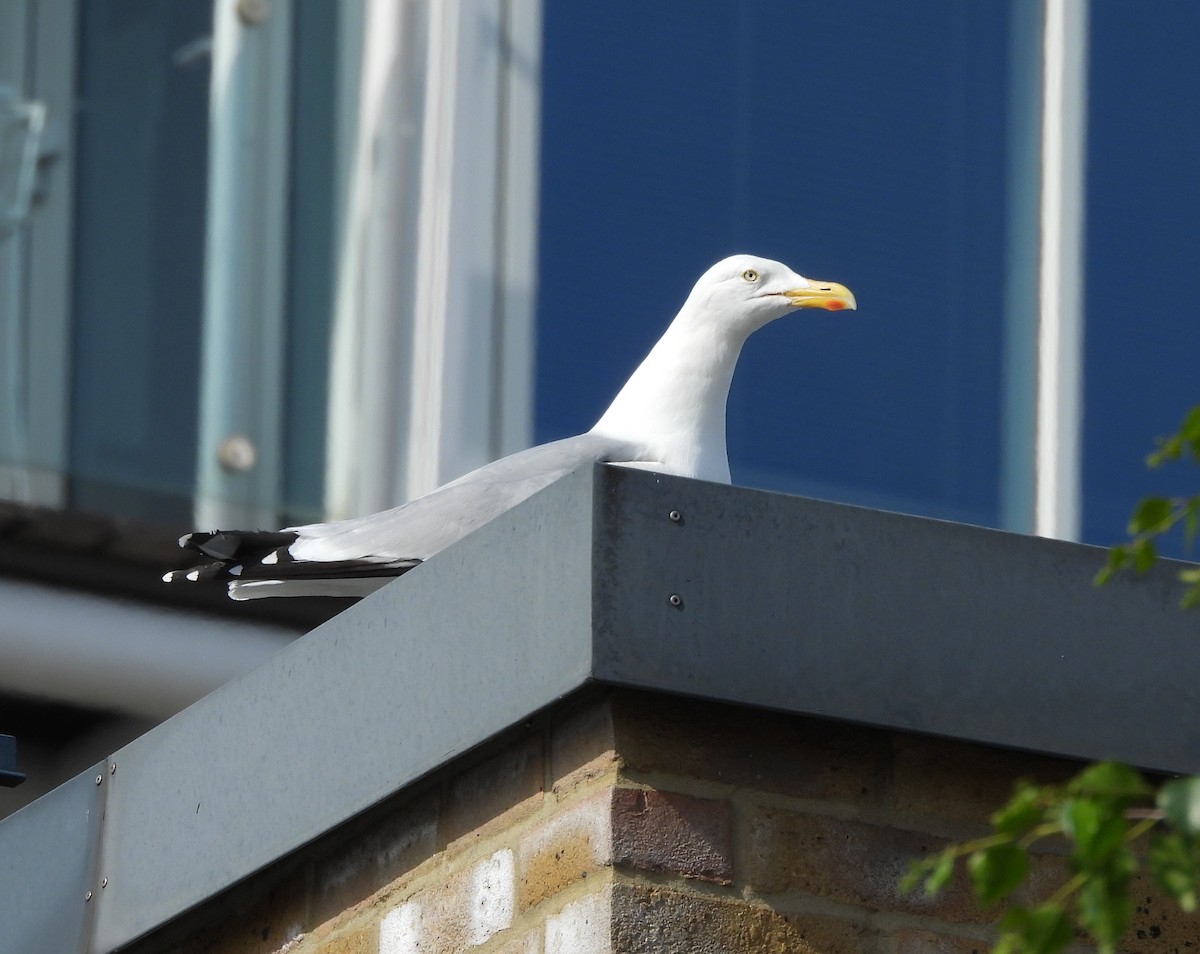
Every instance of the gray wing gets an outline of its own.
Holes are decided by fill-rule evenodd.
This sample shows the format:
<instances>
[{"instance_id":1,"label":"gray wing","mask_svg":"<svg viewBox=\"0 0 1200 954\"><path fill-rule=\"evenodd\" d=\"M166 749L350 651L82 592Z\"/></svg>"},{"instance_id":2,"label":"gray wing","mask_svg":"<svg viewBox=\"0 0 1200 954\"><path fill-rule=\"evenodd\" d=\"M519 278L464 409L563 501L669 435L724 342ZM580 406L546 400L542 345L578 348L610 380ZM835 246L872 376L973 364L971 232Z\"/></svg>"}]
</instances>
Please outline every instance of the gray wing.
<instances>
[{"instance_id":1,"label":"gray wing","mask_svg":"<svg viewBox=\"0 0 1200 954\"><path fill-rule=\"evenodd\" d=\"M362 561L392 564L403 561L423 561L580 466L592 462L635 460L635 449L626 442L585 434L530 448L480 468L424 496L391 510L345 521L288 528L298 536L288 549L293 560L320 562Z\"/></svg>"}]
</instances>

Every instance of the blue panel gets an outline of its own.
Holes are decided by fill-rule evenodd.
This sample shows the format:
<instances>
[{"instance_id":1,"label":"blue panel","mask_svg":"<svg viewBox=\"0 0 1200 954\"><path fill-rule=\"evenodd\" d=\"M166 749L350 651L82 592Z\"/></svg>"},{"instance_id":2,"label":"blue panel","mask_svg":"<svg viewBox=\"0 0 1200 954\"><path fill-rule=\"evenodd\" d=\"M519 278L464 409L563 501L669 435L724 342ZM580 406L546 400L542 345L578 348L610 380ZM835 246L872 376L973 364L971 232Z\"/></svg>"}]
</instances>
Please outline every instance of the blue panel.
<instances>
[{"instance_id":1,"label":"blue panel","mask_svg":"<svg viewBox=\"0 0 1200 954\"><path fill-rule=\"evenodd\" d=\"M155 1L134 5L100 0L82 5L78 145L78 195L70 455L73 504L81 508L146 517L189 519L194 475L208 135L209 54L195 44L211 34L211 4Z\"/></svg>"},{"instance_id":2,"label":"blue panel","mask_svg":"<svg viewBox=\"0 0 1200 954\"><path fill-rule=\"evenodd\" d=\"M541 441L589 427L677 309L699 272L723 255L744 251L781 259L807 275L845 282L859 297L858 313L784 318L750 340L742 359L728 410L734 481L993 524L1000 522L1007 230L1011 17L1020 4L940 2L886 5L864 0L808 2L714 0L584 5L548 0L546 7L536 433Z\"/></svg>"},{"instance_id":3,"label":"blue panel","mask_svg":"<svg viewBox=\"0 0 1200 954\"><path fill-rule=\"evenodd\" d=\"M1137 498L1148 493L1194 493L1199 488L1195 469L1178 465L1152 474L1142 464L1156 437L1174 430L1188 407L1200 402L1200 173L1200 84L1196 82L1195 49L1200 33L1200 3L1158 4L1153 16L1133 15L1127 2L1093 0L1090 42L1088 158L1087 163L1085 401L1083 464L1083 538L1091 542L1111 543L1123 536L1125 523Z\"/></svg>"}]
</instances>

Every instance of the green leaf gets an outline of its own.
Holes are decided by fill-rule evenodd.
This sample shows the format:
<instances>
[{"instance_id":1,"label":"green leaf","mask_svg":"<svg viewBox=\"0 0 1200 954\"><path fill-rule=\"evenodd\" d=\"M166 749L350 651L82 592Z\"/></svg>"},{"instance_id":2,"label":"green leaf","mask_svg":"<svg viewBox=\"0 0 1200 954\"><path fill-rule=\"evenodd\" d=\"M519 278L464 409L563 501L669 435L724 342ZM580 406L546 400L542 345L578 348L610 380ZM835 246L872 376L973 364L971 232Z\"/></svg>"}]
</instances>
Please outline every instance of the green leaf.
<instances>
[{"instance_id":1,"label":"green leaf","mask_svg":"<svg viewBox=\"0 0 1200 954\"><path fill-rule=\"evenodd\" d=\"M1068 791L1073 795L1093 797L1118 798L1133 800L1149 796L1151 790L1139 773L1127 765L1115 762L1100 762L1087 767L1068 783Z\"/></svg>"},{"instance_id":2,"label":"green leaf","mask_svg":"<svg viewBox=\"0 0 1200 954\"><path fill-rule=\"evenodd\" d=\"M1143 538L1135 541L1132 545L1132 565L1135 573L1142 574L1149 570L1157 558L1156 548L1150 539Z\"/></svg>"},{"instance_id":3,"label":"green leaf","mask_svg":"<svg viewBox=\"0 0 1200 954\"><path fill-rule=\"evenodd\" d=\"M1179 437L1193 446L1193 455L1200 456L1200 405L1196 405L1187 412L1178 432Z\"/></svg>"},{"instance_id":4,"label":"green leaf","mask_svg":"<svg viewBox=\"0 0 1200 954\"><path fill-rule=\"evenodd\" d=\"M939 855L935 864L925 881L924 890L927 897L932 897L942 890L952 877L955 858L955 854L952 848L948 848Z\"/></svg>"},{"instance_id":5,"label":"green leaf","mask_svg":"<svg viewBox=\"0 0 1200 954\"><path fill-rule=\"evenodd\" d=\"M1129 521L1128 532L1132 537L1144 533L1158 531L1169 519L1172 512L1172 505L1168 499L1161 497L1146 497L1138 503Z\"/></svg>"},{"instance_id":6,"label":"green leaf","mask_svg":"<svg viewBox=\"0 0 1200 954\"><path fill-rule=\"evenodd\" d=\"M1072 858L1078 870L1091 870L1103 867L1110 856L1122 843L1127 827L1122 813L1125 802L1121 800L1094 798L1080 798L1065 802L1061 809L1061 814L1064 830L1074 843Z\"/></svg>"},{"instance_id":7,"label":"green leaf","mask_svg":"<svg viewBox=\"0 0 1200 954\"><path fill-rule=\"evenodd\" d=\"M1106 565L1096 575L1093 582L1097 586L1105 585L1113 576L1117 572L1128 566L1131 561L1131 555L1127 546L1118 544L1109 548Z\"/></svg>"},{"instance_id":8,"label":"green leaf","mask_svg":"<svg viewBox=\"0 0 1200 954\"><path fill-rule=\"evenodd\" d=\"M923 883L925 894L930 897L935 895L946 885L953 873L954 862L957 856L955 846L951 845L936 856L913 861L898 886L901 893L910 893Z\"/></svg>"},{"instance_id":9,"label":"green leaf","mask_svg":"<svg viewBox=\"0 0 1200 954\"><path fill-rule=\"evenodd\" d=\"M995 950L995 954L1057 954L1073 941L1073 931L1066 913L1059 904L1046 903L1032 909L1013 907L1000 922L1002 936Z\"/></svg>"},{"instance_id":10,"label":"green leaf","mask_svg":"<svg viewBox=\"0 0 1200 954\"><path fill-rule=\"evenodd\" d=\"M1200 836L1200 777L1194 776L1174 780L1166 783L1160 788L1156 801L1171 826L1176 830L1190 837Z\"/></svg>"},{"instance_id":11,"label":"green leaf","mask_svg":"<svg viewBox=\"0 0 1200 954\"><path fill-rule=\"evenodd\" d=\"M1102 954L1112 954L1116 943L1127 927L1133 908L1133 903L1128 891L1129 879L1128 870L1122 869L1114 872L1097 873L1082 884L1077 896L1077 908L1081 925L1097 940Z\"/></svg>"},{"instance_id":12,"label":"green leaf","mask_svg":"<svg viewBox=\"0 0 1200 954\"><path fill-rule=\"evenodd\" d=\"M1023 780L1016 784L1013 794L1005 805L992 814L990 820L994 830L998 834L1022 835L1039 823L1046 817L1042 793L1039 788Z\"/></svg>"},{"instance_id":13,"label":"green leaf","mask_svg":"<svg viewBox=\"0 0 1200 954\"><path fill-rule=\"evenodd\" d=\"M973 853L968 860L968 867L977 899L984 905L990 905L1000 900L1018 887L1028 874L1029 866L1026 852L1012 842L1004 842Z\"/></svg>"},{"instance_id":14,"label":"green leaf","mask_svg":"<svg viewBox=\"0 0 1200 954\"><path fill-rule=\"evenodd\" d=\"M1179 905L1186 912L1196 911L1200 881L1200 855L1195 842L1177 833L1169 833L1156 838L1151 844L1148 851L1148 867L1155 880Z\"/></svg>"}]
</instances>

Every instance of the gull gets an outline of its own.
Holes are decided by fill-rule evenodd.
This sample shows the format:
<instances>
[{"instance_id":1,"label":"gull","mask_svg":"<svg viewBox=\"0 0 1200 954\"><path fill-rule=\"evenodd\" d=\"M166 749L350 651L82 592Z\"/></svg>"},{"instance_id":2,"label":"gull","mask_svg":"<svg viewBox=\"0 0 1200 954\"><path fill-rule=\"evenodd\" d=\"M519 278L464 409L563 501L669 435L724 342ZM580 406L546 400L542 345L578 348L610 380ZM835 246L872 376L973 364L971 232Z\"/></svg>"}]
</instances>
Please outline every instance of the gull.
<instances>
[{"instance_id":1,"label":"gull","mask_svg":"<svg viewBox=\"0 0 1200 954\"><path fill-rule=\"evenodd\" d=\"M181 538L180 545L205 557L205 563L163 575L165 583L224 581L233 600L281 596L364 596L424 561L583 464L602 462L728 484L730 475L726 446L726 402L735 367L744 342L753 332L797 308L856 309L854 295L842 284L805 278L777 261L737 254L715 264L700 277L675 318L590 431L524 450L479 468L399 507L363 517L276 530L192 532Z\"/></svg>"}]
</instances>

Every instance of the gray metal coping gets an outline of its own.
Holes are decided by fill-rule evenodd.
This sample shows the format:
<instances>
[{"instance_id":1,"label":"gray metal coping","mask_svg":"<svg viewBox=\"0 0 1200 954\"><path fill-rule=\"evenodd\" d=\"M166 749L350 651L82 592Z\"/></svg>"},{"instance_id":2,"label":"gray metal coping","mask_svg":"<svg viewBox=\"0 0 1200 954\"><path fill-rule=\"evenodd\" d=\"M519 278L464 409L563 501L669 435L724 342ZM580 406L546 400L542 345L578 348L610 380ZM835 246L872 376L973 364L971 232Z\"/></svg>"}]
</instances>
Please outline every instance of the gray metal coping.
<instances>
[{"instance_id":1,"label":"gray metal coping","mask_svg":"<svg viewBox=\"0 0 1200 954\"><path fill-rule=\"evenodd\" d=\"M6 943L23 952L111 952L185 912L561 697L594 680L1089 759L1116 758L1159 771L1200 772L1200 617L1180 612L1169 566L1141 581L1094 589L1090 581L1104 554L1095 548L612 467L595 467L569 476L115 753L112 758L0 823L0 918Z\"/></svg>"}]
</instances>

